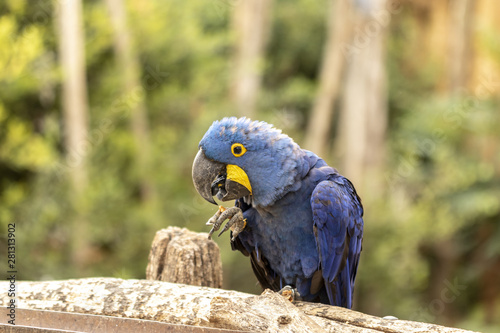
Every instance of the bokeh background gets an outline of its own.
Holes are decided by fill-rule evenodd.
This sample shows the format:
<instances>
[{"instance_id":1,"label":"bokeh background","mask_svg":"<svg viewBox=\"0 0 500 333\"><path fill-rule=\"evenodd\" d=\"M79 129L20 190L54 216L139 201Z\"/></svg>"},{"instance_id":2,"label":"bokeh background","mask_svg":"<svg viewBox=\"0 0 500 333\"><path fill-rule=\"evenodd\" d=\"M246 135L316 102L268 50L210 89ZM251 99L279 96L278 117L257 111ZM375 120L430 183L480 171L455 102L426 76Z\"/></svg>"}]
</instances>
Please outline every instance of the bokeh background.
<instances>
[{"instance_id":1,"label":"bokeh background","mask_svg":"<svg viewBox=\"0 0 500 333\"><path fill-rule=\"evenodd\" d=\"M191 165L200 139L213 121L226 116L245 116L270 122L294 138L303 147L315 151L353 181L365 205L365 236L356 286L355 309L368 313L494 332L500 328L500 114L500 2L492 0L168 0L41 0L0 0L0 246L5 254L7 223L16 223L18 277L26 281L101 276L144 278L150 244L157 230L172 225L208 232L205 222L214 212L214 207L200 199L191 183ZM227 235L217 239L222 251L225 288L259 293L247 258L231 250ZM6 271L4 258L0 267Z\"/></svg>"}]
</instances>

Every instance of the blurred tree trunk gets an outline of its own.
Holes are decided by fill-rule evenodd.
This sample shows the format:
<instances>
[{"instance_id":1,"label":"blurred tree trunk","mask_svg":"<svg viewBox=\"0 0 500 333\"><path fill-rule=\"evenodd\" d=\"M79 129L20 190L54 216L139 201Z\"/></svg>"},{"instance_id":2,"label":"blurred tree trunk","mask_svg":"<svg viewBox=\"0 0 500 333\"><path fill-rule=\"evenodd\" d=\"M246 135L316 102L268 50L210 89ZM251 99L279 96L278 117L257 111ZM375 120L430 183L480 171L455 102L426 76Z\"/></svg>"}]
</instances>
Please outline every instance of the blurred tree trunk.
<instances>
[{"instance_id":1,"label":"blurred tree trunk","mask_svg":"<svg viewBox=\"0 0 500 333\"><path fill-rule=\"evenodd\" d=\"M448 83L446 87L446 92L451 96L455 95L458 96L467 93L471 77L472 51L473 47L472 42L472 31L474 12L474 4L475 0L454 0L449 2L447 10L448 24L447 34L448 40L448 56L445 61L448 65ZM430 267L428 297L429 301L442 298L443 282L452 280L456 273L456 265L460 255L454 234L444 239L439 240L433 244L433 253L428 258L431 263ZM455 305L445 306L439 314L440 320L448 324L452 324L459 320L458 312Z\"/></svg>"},{"instance_id":2,"label":"blurred tree trunk","mask_svg":"<svg viewBox=\"0 0 500 333\"><path fill-rule=\"evenodd\" d=\"M58 18L59 28L59 51L63 76L62 87L62 98L63 120L65 135L64 141L68 164L68 171L72 187L71 198L77 214L73 223L71 245L71 255L76 267L83 270L87 261L90 248L87 223L85 223L81 203L87 183L86 156L89 148L87 140L88 132L88 111L84 45L84 34L82 22L82 4L80 0L69 0L59 2Z\"/></svg>"},{"instance_id":3,"label":"blurred tree trunk","mask_svg":"<svg viewBox=\"0 0 500 333\"><path fill-rule=\"evenodd\" d=\"M475 0L455 0L450 2L450 17L449 40L450 42L448 62L449 68L449 75L448 89L451 94L457 94L464 90L466 91L471 77L472 61L472 52L473 48L472 41L472 32L475 4Z\"/></svg>"},{"instance_id":4,"label":"blurred tree trunk","mask_svg":"<svg viewBox=\"0 0 500 333\"><path fill-rule=\"evenodd\" d=\"M473 263L480 263L481 269L480 283L482 287L480 291L480 301L484 309L484 322L489 325L500 324L500 305L498 301L500 297L500 252L492 253L491 249L498 243L498 236L500 232L500 216L496 215L478 225L476 241L479 246L475 247ZM474 96L479 99L500 99L500 64L494 52L484 46L476 48L473 57L474 67L472 85ZM482 26L480 33L484 34L484 30L491 32L500 31L500 23L498 16L500 5L500 1L478 1L474 11L476 22L475 26ZM475 136L476 144L470 148L475 149L480 155L483 163L492 165L497 179L500 175L500 164L494 162L497 158L500 147L500 142L491 135L486 138ZM472 40L471 45L477 45Z\"/></svg>"},{"instance_id":5,"label":"blurred tree trunk","mask_svg":"<svg viewBox=\"0 0 500 333\"><path fill-rule=\"evenodd\" d=\"M498 241L496 236L500 231L500 227L498 223L500 216L497 215L478 224L475 231L474 243L477 244L473 249L472 254L466 253L473 258L470 261L474 264L474 268L479 274L479 282L481 287L478 293L480 302L482 304L484 312L484 322L489 325L493 325L500 322L500 318L498 318L498 301L500 294L500 254L493 254L491 249Z\"/></svg>"},{"instance_id":6,"label":"blurred tree trunk","mask_svg":"<svg viewBox=\"0 0 500 333\"><path fill-rule=\"evenodd\" d=\"M448 35L449 5L449 1L418 0L420 1L406 0L406 5L411 7L413 14L417 21L418 27L416 30L417 38L415 42L415 51L420 55L414 59L413 65L416 69L421 68L421 64L437 63L441 65L435 69L438 71L437 75L440 79L436 81L436 87L438 91L442 93L446 91L447 81L448 81L445 68L448 60L448 54L446 47L449 42Z\"/></svg>"},{"instance_id":7,"label":"blurred tree trunk","mask_svg":"<svg viewBox=\"0 0 500 333\"><path fill-rule=\"evenodd\" d=\"M446 237L429 244L424 244L420 246L420 254L426 258L429 266L429 273L426 300L430 304L436 300L443 300L443 290L449 289L449 282L453 283L457 278L455 274L459 258L458 246L454 237ZM439 318L439 322L444 322L452 325L459 318L456 309L452 304L447 304L436 314ZM462 284L462 280L459 279L457 283Z\"/></svg>"},{"instance_id":8,"label":"blurred tree trunk","mask_svg":"<svg viewBox=\"0 0 500 333\"><path fill-rule=\"evenodd\" d=\"M491 43L476 43L472 42L471 45L475 45L472 62L473 62L473 68L472 73L471 86L476 97L483 98L495 96L500 97L500 65L497 54L491 47ZM498 14L500 11L500 1L476 1L474 9L474 20L475 22L472 33L481 36L481 40L485 35L485 30L491 37L500 30L500 20L498 20Z\"/></svg>"},{"instance_id":9,"label":"blurred tree trunk","mask_svg":"<svg viewBox=\"0 0 500 333\"><path fill-rule=\"evenodd\" d=\"M82 24L82 6L80 0L69 0L60 2L59 29L60 58L63 75L62 90L63 119L65 132L65 146L67 154L78 160L73 163L69 171L69 174L75 191L82 192L86 186L87 178L85 164L85 157L84 145L88 135L88 113L87 92L85 68L84 39L84 34Z\"/></svg>"},{"instance_id":10,"label":"blurred tree trunk","mask_svg":"<svg viewBox=\"0 0 500 333\"><path fill-rule=\"evenodd\" d=\"M462 88L465 92L473 87L474 62L473 52L474 48L472 43L474 22L476 15L476 3L488 7L495 14L495 6L491 7L494 2L469 0L437 1L426 0L411 2L419 27L418 32L419 40L417 44L421 55L418 59L420 63L425 58L424 62L436 63L441 65L436 69L441 70L440 74L441 80L437 81L437 89L444 94L457 94Z\"/></svg>"},{"instance_id":11,"label":"blurred tree trunk","mask_svg":"<svg viewBox=\"0 0 500 333\"><path fill-rule=\"evenodd\" d=\"M314 152L321 157L326 157L332 122L334 115L334 104L339 93L340 85L346 58L342 51L344 46L351 40L352 31L350 3L345 0L330 0L327 22L328 26L326 43L324 47L319 79L319 87L316 94L310 120L309 119L305 140L304 147Z\"/></svg>"},{"instance_id":12,"label":"blurred tree trunk","mask_svg":"<svg viewBox=\"0 0 500 333\"><path fill-rule=\"evenodd\" d=\"M428 49L435 55L430 60L442 65L440 67L444 69L441 81L438 82L437 89L447 96L463 96L472 89L473 39L473 31L475 11L475 0L455 0L444 2L427 0L419 2L420 15L419 20L423 30L422 39L427 45L421 54L426 54ZM428 244L421 245L421 253L426 259L429 264L429 275L426 296L428 302L443 299L443 290L447 290L446 284L457 278L457 270L462 250L455 233ZM459 309L455 304L451 303L441 309L436 315L439 321L450 325L460 320Z\"/></svg>"},{"instance_id":13,"label":"blurred tree trunk","mask_svg":"<svg viewBox=\"0 0 500 333\"><path fill-rule=\"evenodd\" d=\"M119 69L123 79L123 93L126 97L132 94L141 98L135 98L130 110L131 122L131 129L135 140L136 166L139 183L141 200L146 201L151 198L154 193L152 185L149 180L150 155L150 149L149 126L147 118L147 111L144 99L144 88L140 79L140 63L131 41L131 35L127 25L126 8L123 0L105 0L107 5L114 33L114 47Z\"/></svg>"},{"instance_id":14,"label":"blurred tree trunk","mask_svg":"<svg viewBox=\"0 0 500 333\"><path fill-rule=\"evenodd\" d=\"M252 117L255 113L257 97L260 89L264 64L264 53L269 34L270 24L270 15L272 4L272 0L252 0L250 1L239 1L234 8L233 17L233 26L236 36L236 47L234 77L232 96L238 115Z\"/></svg>"},{"instance_id":15,"label":"blurred tree trunk","mask_svg":"<svg viewBox=\"0 0 500 333\"><path fill-rule=\"evenodd\" d=\"M360 192L366 191L361 196L367 200L380 196L382 188L382 174L385 158L385 137L387 125L387 80L385 68L385 42L388 22L391 14L385 10L385 0L374 0L363 5L368 7L353 6L354 10L352 24L356 27L354 37L345 54L348 58L348 65L346 69L345 90L341 107L340 137L337 143L337 150L342 156L342 172L353 182ZM377 19L371 13L385 13L385 19Z\"/></svg>"}]
</instances>

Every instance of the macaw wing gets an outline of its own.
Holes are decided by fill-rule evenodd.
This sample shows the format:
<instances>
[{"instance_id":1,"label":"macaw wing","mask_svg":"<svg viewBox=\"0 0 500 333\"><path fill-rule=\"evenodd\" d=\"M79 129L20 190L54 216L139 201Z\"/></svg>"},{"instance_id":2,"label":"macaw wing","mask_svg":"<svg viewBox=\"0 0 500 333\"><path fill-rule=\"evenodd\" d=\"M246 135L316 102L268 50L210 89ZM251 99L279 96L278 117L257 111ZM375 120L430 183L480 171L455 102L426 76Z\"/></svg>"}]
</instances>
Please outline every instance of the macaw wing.
<instances>
[{"instance_id":1,"label":"macaw wing","mask_svg":"<svg viewBox=\"0 0 500 333\"><path fill-rule=\"evenodd\" d=\"M350 181L340 175L333 179L320 182L313 191L311 201L314 231L320 259L320 267L330 303L334 305L351 308L354 284L361 248L363 229L363 210L360 199Z\"/></svg>"}]
</instances>

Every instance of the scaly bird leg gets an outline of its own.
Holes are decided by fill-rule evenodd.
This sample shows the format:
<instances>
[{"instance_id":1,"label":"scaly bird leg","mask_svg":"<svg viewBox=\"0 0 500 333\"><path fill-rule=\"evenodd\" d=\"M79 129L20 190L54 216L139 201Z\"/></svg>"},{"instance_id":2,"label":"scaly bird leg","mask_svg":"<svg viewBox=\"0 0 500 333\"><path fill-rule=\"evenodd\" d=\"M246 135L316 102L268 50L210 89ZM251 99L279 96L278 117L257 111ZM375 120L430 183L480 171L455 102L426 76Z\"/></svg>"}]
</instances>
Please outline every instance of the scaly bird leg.
<instances>
[{"instance_id":1,"label":"scaly bird leg","mask_svg":"<svg viewBox=\"0 0 500 333\"><path fill-rule=\"evenodd\" d=\"M234 241L235 237L244 229L246 225L246 221L240 208L235 206L230 208L226 209L220 205L219 209L213 217L208 220L207 225L211 225L213 226L209 233L209 240L214 232L219 230L225 220L229 218L228 222L223 229L219 234L219 236L231 228L233 235L232 240Z\"/></svg>"},{"instance_id":2,"label":"scaly bird leg","mask_svg":"<svg viewBox=\"0 0 500 333\"><path fill-rule=\"evenodd\" d=\"M236 212L234 214L227 223L219 234L218 236L222 235L225 232L230 229L232 230L232 236L231 240L234 241L237 235L242 231L243 231L246 226L246 219L244 219L243 214L240 208L238 207L233 207Z\"/></svg>"}]
</instances>

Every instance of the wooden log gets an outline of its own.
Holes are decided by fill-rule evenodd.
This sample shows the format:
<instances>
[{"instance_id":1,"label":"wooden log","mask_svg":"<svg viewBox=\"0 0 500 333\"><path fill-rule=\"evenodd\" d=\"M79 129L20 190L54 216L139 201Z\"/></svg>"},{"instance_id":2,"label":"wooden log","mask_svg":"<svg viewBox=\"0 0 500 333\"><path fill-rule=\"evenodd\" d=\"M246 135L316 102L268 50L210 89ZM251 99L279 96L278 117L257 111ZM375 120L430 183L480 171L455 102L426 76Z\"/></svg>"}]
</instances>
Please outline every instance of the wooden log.
<instances>
[{"instance_id":1,"label":"wooden log","mask_svg":"<svg viewBox=\"0 0 500 333\"><path fill-rule=\"evenodd\" d=\"M111 278L91 278L70 280L35 282L21 281L16 284L16 307L21 308L72 312L152 320L169 323L258 332L348 332L365 333L388 332L431 332L464 333L468 331L430 324L397 320L388 320L341 308L320 304L297 302L296 306L274 292L266 291L261 295L257 296L234 291L148 280L126 280ZM7 293L1 293L0 298L0 306L5 308L10 301ZM8 281L0 282L0 290L8 290L10 285Z\"/></svg>"},{"instance_id":2,"label":"wooden log","mask_svg":"<svg viewBox=\"0 0 500 333\"><path fill-rule=\"evenodd\" d=\"M149 256L149 261L146 270L146 279L218 288L222 287L222 267L219 248L217 244L213 241L208 239L208 233L195 233L184 228L172 227L158 231L154 238Z\"/></svg>"},{"instance_id":3,"label":"wooden log","mask_svg":"<svg viewBox=\"0 0 500 333\"><path fill-rule=\"evenodd\" d=\"M294 304L307 315L311 316L315 316L341 323L345 323L351 325L366 329L383 332L448 332L471 332L469 331L432 324L403 320L389 320L340 307L331 306L322 304L303 302L295 302Z\"/></svg>"}]
</instances>

